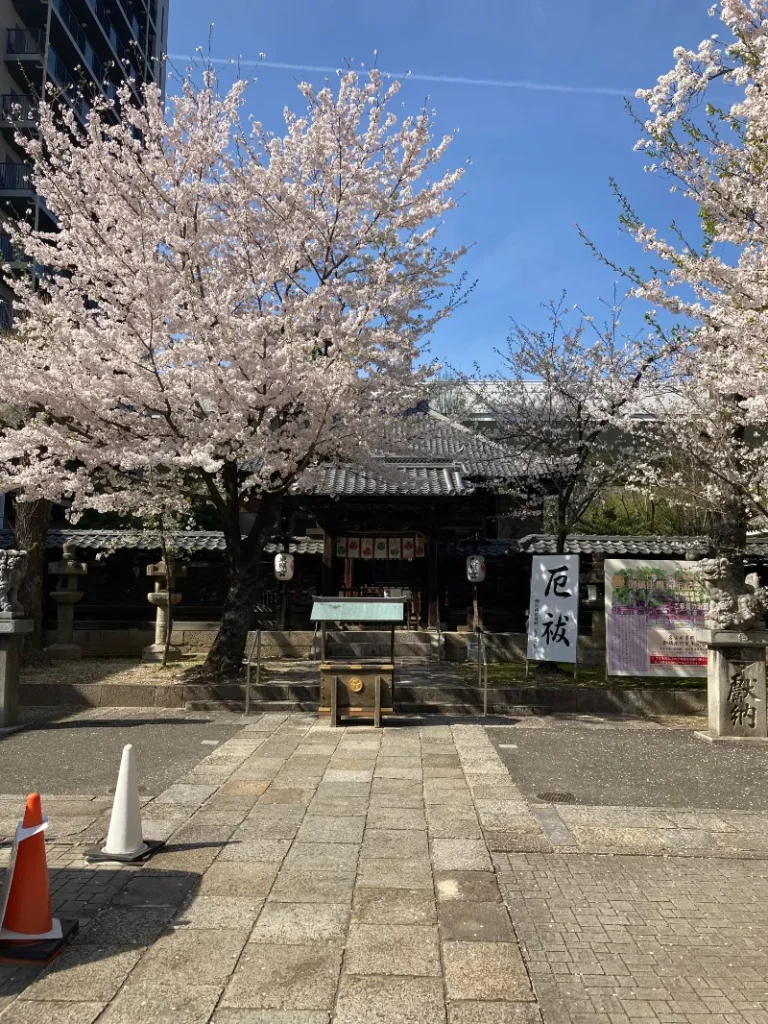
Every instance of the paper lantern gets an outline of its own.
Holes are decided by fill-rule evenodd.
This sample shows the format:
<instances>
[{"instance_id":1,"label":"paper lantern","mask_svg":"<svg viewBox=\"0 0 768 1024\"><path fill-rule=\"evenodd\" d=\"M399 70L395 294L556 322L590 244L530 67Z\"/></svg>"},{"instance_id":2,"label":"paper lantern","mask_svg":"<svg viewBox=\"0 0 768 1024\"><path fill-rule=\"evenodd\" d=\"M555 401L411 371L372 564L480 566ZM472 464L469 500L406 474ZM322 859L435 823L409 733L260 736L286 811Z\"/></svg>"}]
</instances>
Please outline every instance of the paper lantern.
<instances>
[{"instance_id":1,"label":"paper lantern","mask_svg":"<svg viewBox=\"0 0 768 1024\"><path fill-rule=\"evenodd\" d=\"M473 583L478 583L484 581L486 576L486 566L485 559L479 555L472 555L467 557L466 562L466 571L467 579Z\"/></svg>"},{"instance_id":2,"label":"paper lantern","mask_svg":"<svg viewBox=\"0 0 768 1024\"><path fill-rule=\"evenodd\" d=\"M293 578L294 574L295 562L294 556L285 552L280 552L275 555L274 562L274 570L276 579L280 581L287 581Z\"/></svg>"}]
</instances>

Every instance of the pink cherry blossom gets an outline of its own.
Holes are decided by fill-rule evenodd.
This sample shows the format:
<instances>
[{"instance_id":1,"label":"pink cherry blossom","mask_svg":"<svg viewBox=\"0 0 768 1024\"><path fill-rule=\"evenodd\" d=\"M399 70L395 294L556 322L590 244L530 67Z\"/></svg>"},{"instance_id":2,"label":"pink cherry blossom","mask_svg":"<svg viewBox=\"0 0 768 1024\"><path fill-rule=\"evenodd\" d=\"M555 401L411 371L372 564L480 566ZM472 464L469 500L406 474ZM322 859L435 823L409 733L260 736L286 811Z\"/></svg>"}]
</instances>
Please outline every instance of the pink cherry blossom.
<instances>
[{"instance_id":1,"label":"pink cherry blossom","mask_svg":"<svg viewBox=\"0 0 768 1024\"><path fill-rule=\"evenodd\" d=\"M159 513L204 494L219 508L227 540L232 589L224 613L252 600L254 563L274 521L274 506L308 467L331 458L364 462L381 442L382 430L413 404L428 371L416 364L429 333L461 298L445 289L463 250L441 249L436 236L442 217L454 207L461 170L437 171L451 139L434 139L431 110L400 118L394 108L399 86L374 69L361 79L351 70L339 74L337 89L300 85L305 110L286 113L282 138L240 117L248 84L240 81L224 92L209 70L199 88L188 78L166 112L156 90L147 87L143 108L133 106L124 87L115 124L107 108L96 106L83 136L73 116L53 102L41 104L39 137L27 142L36 185L61 227L48 235L18 222L14 239L37 263L57 268L37 291L24 277L16 282L16 333L4 343L0 400L25 411L23 422L6 427L0 436L0 490L19 490L24 497L71 498L74 507ZM235 672L247 624L243 615L216 667ZM263 510L252 537L241 543L236 516L245 502Z\"/></svg>"}]
</instances>

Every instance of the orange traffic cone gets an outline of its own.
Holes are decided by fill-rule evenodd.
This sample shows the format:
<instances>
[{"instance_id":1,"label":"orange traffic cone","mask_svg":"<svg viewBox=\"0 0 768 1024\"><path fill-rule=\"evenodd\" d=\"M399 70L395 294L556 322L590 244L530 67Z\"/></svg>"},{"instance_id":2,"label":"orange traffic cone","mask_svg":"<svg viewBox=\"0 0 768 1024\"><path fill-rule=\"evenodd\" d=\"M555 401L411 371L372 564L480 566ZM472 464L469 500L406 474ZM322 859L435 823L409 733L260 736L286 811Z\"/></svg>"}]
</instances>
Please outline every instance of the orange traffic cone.
<instances>
[{"instance_id":1,"label":"orange traffic cone","mask_svg":"<svg viewBox=\"0 0 768 1024\"><path fill-rule=\"evenodd\" d=\"M67 940L78 928L78 921L63 922L52 917L44 834L48 822L42 813L40 795L34 792L28 796L23 821L17 827L10 862L0 897L0 963L47 963L60 952Z\"/></svg>"}]
</instances>

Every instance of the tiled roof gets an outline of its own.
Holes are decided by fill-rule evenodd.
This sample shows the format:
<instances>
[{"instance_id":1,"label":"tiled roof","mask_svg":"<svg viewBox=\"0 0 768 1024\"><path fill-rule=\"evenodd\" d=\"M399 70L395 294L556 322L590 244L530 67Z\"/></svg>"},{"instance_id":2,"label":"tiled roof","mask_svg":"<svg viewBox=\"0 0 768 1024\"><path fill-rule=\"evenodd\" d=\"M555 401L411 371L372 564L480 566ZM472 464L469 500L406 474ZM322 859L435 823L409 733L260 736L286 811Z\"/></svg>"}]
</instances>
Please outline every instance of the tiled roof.
<instances>
[{"instance_id":1,"label":"tiled roof","mask_svg":"<svg viewBox=\"0 0 768 1024\"><path fill-rule=\"evenodd\" d=\"M333 496L337 495L354 496L388 496L409 495L451 497L472 494L475 488L466 478L462 468L452 465L448 466L395 464L390 463L381 477L376 477L370 473L348 466L331 465L318 468L306 474L294 489L294 493Z\"/></svg>"},{"instance_id":2,"label":"tiled roof","mask_svg":"<svg viewBox=\"0 0 768 1024\"><path fill-rule=\"evenodd\" d=\"M465 427L436 414L431 414L423 434L399 437L393 434L390 449L374 461L381 471L342 464L320 466L307 471L293 489L295 493L334 496L339 495L455 497L472 494L478 486L502 483L516 479L530 470L511 459L503 447Z\"/></svg>"},{"instance_id":3,"label":"tiled roof","mask_svg":"<svg viewBox=\"0 0 768 1024\"><path fill-rule=\"evenodd\" d=\"M157 533L132 530L69 530L48 530L47 548L60 549L67 540L73 542L78 548L107 551L121 549L156 551L160 550L160 537ZM195 553L225 551L224 536L219 531L183 531L172 535L173 546L187 554ZM322 554L324 543L323 538L299 537L292 538L289 544L289 552L297 554ZM11 548L14 543L14 535L11 529L0 530L0 548ZM265 547L266 553L274 553L282 549L278 544L269 542Z\"/></svg>"},{"instance_id":4,"label":"tiled roof","mask_svg":"<svg viewBox=\"0 0 768 1024\"><path fill-rule=\"evenodd\" d=\"M708 549L708 543L705 537L656 536L581 535L571 535L566 542L566 553L626 556L644 556L651 557L659 555L685 557L688 552L692 552L698 557L704 557ZM521 550L532 553L543 554L556 554L556 538L551 535L532 535L520 540Z\"/></svg>"},{"instance_id":5,"label":"tiled roof","mask_svg":"<svg viewBox=\"0 0 768 1024\"><path fill-rule=\"evenodd\" d=\"M708 547L706 538L696 537L646 536L638 537L611 535L571 535L566 542L566 553L626 557L653 557L666 556L684 558L689 552L698 557L705 557ZM481 541L476 544L471 541L446 542L442 547L443 553L461 555L477 553L490 557L500 557L513 554L556 554L556 539L554 535L530 535L519 539ZM758 555L768 554L768 543L758 545L748 542L748 552Z\"/></svg>"}]
</instances>

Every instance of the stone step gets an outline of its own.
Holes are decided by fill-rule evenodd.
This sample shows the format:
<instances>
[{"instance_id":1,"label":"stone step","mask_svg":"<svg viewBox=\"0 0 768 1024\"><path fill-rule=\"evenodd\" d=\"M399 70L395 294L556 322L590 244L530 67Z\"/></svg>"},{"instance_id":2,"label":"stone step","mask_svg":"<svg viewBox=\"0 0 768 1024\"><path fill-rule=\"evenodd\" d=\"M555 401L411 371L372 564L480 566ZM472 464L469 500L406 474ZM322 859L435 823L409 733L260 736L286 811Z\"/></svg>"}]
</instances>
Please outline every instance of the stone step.
<instances>
[{"instance_id":1,"label":"stone step","mask_svg":"<svg viewBox=\"0 0 768 1024\"><path fill-rule=\"evenodd\" d=\"M265 701L253 702L251 707L254 714L259 713L273 712L286 713L316 712L320 703L316 700L309 703L297 701ZM244 699L236 700L218 701L192 700L185 702L185 710L192 711L213 711L228 710L243 714L245 706Z\"/></svg>"},{"instance_id":2,"label":"stone step","mask_svg":"<svg viewBox=\"0 0 768 1024\"><path fill-rule=\"evenodd\" d=\"M397 703L395 715L400 716L426 716L437 715L449 717L483 717L482 704L415 702ZM320 702L260 700L252 704L252 713L316 713ZM536 705L489 704L488 710L489 716L500 717L527 717L533 715L549 713L550 709ZM185 706L186 710L195 711L205 711L228 710L240 713L244 711L244 700L238 701L188 701Z\"/></svg>"},{"instance_id":3,"label":"stone step","mask_svg":"<svg viewBox=\"0 0 768 1024\"><path fill-rule=\"evenodd\" d=\"M389 642L391 634L389 630L361 630L351 629L349 630L328 630L326 635L328 641L350 641L364 643L377 643ZM395 630L395 642L419 643L428 647L432 640L437 638L436 632L409 630Z\"/></svg>"},{"instance_id":4,"label":"stone step","mask_svg":"<svg viewBox=\"0 0 768 1024\"><path fill-rule=\"evenodd\" d=\"M358 658L371 660L376 659L388 660L392 653L390 646L381 644L349 644L329 644L326 649L327 656L335 660L352 659ZM394 652L395 661L400 661L405 658L411 658L415 660L431 661L433 656L430 648L417 645L410 646L396 644Z\"/></svg>"}]
</instances>

